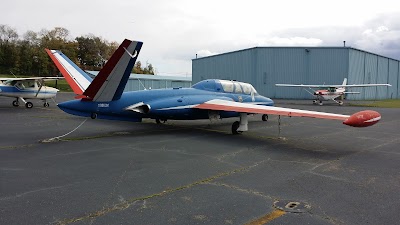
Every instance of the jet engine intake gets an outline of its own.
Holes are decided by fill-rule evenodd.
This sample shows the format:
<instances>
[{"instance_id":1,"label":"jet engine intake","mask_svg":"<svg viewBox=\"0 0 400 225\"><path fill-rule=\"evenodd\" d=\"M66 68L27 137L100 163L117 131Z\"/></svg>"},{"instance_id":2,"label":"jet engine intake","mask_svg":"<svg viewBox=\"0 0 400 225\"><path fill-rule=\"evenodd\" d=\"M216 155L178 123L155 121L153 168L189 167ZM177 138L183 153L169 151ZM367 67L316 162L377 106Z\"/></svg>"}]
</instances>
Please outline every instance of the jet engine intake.
<instances>
[{"instance_id":1,"label":"jet engine intake","mask_svg":"<svg viewBox=\"0 0 400 225\"><path fill-rule=\"evenodd\" d=\"M126 107L125 110L129 110L143 114L145 114L149 113L151 108L150 105L146 104L142 102L138 102L140 103L137 103L133 105Z\"/></svg>"}]
</instances>

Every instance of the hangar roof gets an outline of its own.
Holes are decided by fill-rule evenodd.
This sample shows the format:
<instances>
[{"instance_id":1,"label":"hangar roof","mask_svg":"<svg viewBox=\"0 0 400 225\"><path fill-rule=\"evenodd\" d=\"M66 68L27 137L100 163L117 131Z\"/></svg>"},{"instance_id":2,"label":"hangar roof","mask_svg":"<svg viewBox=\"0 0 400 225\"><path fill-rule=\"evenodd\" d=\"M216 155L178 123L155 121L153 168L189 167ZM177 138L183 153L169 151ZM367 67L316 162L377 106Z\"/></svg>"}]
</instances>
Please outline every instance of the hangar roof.
<instances>
[{"instance_id":1,"label":"hangar roof","mask_svg":"<svg viewBox=\"0 0 400 225\"><path fill-rule=\"evenodd\" d=\"M358 51L367 53L391 59L398 61L400 61L400 59L397 59L381 55L371 52L351 47L335 46L287 46L269 46L271 47L263 46L257 46L255 47L249 48L227 52L209 56L201 57L193 59L192 60L192 61L219 56L229 54L245 51L249 50L262 49L268 49L273 48L280 49L278 48L285 49L300 49L298 48L307 49L352 49Z\"/></svg>"}]
</instances>

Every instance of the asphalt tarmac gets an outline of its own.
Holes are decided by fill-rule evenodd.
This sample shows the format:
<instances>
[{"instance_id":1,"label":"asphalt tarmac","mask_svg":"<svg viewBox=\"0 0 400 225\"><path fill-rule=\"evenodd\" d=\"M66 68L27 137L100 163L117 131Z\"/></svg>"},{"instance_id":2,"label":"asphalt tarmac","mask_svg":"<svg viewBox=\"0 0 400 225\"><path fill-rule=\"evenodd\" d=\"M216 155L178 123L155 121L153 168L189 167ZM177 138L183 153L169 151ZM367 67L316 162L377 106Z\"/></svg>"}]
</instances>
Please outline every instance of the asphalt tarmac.
<instances>
[{"instance_id":1,"label":"asphalt tarmac","mask_svg":"<svg viewBox=\"0 0 400 225\"><path fill-rule=\"evenodd\" d=\"M93 120L69 115L59 110L52 101L49 108L43 108L41 101L33 101L34 108L14 107L10 104L13 99L0 97L0 224L229 224L400 224L400 131L400 109L373 109L381 113L382 119L378 124L367 128L354 128L343 125L339 121L304 118L292 118L282 117L279 130L277 116L270 116L268 123L261 121L261 116L250 117L249 131L240 135L230 135L231 125L236 119L229 119L213 122L207 120L195 121L168 121L164 124L156 124L150 119L141 123ZM277 106L350 114L366 108L333 105L316 106L307 101L278 101ZM74 97L70 93L58 93L57 103ZM80 125L78 129L61 138L54 138L68 133Z\"/></svg>"}]
</instances>

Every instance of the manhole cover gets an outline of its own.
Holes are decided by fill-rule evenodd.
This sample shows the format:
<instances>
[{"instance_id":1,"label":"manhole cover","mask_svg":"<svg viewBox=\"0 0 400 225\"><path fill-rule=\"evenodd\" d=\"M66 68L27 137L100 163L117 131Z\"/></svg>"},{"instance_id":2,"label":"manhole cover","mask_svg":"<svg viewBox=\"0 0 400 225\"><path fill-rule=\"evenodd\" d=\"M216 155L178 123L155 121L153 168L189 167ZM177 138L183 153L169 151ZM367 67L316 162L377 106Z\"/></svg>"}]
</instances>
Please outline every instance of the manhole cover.
<instances>
[{"instance_id":1,"label":"manhole cover","mask_svg":"<svg viewBox=\"0 0 400 225\"><path fill-rule=\"evenodd\" d=\"M283 200L279 201L275 201L274 203L274 207L281 210L286 211L284 212L301 213L306 212L310 210L311 206L308 204L303 202L287 200Z\"/></svg>"}]
</instances>

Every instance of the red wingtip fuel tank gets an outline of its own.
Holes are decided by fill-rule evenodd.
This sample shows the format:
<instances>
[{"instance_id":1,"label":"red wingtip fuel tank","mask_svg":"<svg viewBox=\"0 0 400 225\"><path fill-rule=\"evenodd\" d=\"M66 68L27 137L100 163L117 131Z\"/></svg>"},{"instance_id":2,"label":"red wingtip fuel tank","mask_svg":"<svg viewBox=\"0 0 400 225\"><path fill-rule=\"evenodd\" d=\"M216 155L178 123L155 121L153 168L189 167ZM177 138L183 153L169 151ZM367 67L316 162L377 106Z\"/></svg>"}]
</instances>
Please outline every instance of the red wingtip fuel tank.
<instances>
[{"instance_id":1,"label":"red wingtip fuel tank","mask_svg":"<svg viewBox=\"0 0 400 225\"><path fill-rule=\"evenodd\" d=\"M373 125L378 122L381 118L381 116L378 112L370 110L364 110L366 111L361 111L356 113L352 115L344 121L343 120L343 124L344 124L355 127L365 127Z\"/></svg>"}]
</instances>

